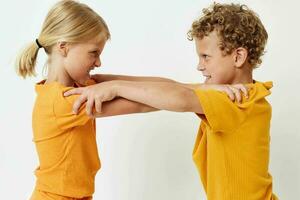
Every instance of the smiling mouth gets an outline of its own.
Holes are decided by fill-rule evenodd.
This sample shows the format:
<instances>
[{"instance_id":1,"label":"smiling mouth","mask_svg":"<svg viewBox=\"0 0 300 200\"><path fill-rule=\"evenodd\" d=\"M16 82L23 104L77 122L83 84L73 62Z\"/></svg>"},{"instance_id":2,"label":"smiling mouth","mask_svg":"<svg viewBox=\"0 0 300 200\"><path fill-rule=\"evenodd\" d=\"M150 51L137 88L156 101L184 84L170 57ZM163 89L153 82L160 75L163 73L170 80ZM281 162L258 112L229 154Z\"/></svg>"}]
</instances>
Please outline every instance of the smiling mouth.
<instances>
[{"instance_id":1,"label":"smiling mouth","mask_svg":"<svg viewBox=\"0 0 300 200\"><path fill-rule=\"evenodd\" d=\"M94 71L94 68L90 68L92 69L87 70L87 73L90 73L93 69Z\"/></svg>"},{"instance_id":2,"label":"smiling mouth","mask_svg":"<svg viewBox=\"0 0 300 200\"><path fill-rule=\"evenodd\" d=\"M211 75L202 75L208 79L211 78Z\"/></svg>"}]
</instances>

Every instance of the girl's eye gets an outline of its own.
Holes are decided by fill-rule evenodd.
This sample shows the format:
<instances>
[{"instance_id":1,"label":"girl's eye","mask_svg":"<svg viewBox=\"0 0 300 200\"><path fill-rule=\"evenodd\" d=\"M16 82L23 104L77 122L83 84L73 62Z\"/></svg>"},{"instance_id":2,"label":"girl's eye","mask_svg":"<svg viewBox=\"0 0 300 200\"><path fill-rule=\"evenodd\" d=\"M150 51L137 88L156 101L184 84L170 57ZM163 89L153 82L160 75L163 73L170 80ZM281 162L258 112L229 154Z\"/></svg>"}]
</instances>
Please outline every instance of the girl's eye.
<instances>
[{"instance_id":1,"label":"girl's eye","mask_svg":"<svg viewBox=\"0 0 300 200\"><path fill-rule=\"evenodd\" d=\"M98 51L92 51L91 53L95 56L99 56L99 55Z\"/></svg>"}]
</instances>

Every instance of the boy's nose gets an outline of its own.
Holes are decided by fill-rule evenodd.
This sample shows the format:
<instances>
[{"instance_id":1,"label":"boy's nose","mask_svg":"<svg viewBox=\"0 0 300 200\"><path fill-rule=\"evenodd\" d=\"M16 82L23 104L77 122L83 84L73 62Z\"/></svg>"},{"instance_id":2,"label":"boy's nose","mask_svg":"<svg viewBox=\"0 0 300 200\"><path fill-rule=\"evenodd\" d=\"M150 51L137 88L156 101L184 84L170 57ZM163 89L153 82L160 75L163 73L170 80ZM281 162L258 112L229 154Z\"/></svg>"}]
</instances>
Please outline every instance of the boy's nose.
<instances>
[{"instance_id":1,"label":"boy's nose","mask_svg":"<svg viewBox=\"0 0 300 200\"><path fill-rule=\"evenodd\" d=\"M198 63L197 70L202 71L206 70L205 69L205 67L203 65L199 64Z\"/></svg>"}]
</instances>

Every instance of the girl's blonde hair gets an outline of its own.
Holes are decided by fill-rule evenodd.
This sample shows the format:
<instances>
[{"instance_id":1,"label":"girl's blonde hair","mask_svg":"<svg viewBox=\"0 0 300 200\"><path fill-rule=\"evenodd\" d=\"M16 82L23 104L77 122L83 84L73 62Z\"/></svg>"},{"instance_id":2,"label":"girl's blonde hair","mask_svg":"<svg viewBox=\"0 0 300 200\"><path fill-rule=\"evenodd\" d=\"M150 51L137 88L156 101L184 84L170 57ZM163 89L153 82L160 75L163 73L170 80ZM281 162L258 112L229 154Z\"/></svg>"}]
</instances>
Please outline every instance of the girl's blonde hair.
<instances>
[{"instance_id":1,"label":"girl's blonde hair","mask_svg":"<svg viewBox=\"0 0 300 200\"><path fill-rule=\"evenodd\" d=\"M43 48L47 54L51 54L52 48L57 42L77 43L87 41L93 38L99 34L103 34L104 33L107 39L110 39L110 33L108 28L105 22L99 15L86 5L72 0L62 0L57 3L52 7L47 16L43 24L42 29L36 41L32 42L21 52L16 61L17 73L24 78L27 76L35 76L35 69L37 54L38 56L39 45Z\"/></svg>"}]
</instances>

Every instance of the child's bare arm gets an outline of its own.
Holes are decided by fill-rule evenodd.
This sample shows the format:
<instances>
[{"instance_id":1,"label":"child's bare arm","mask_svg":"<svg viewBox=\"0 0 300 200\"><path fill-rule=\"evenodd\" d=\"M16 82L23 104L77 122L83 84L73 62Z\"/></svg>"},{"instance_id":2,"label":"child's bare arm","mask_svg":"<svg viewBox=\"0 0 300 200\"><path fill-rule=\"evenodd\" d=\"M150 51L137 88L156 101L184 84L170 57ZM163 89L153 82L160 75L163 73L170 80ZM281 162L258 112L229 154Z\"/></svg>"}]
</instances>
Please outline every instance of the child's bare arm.
<instances>
[{"instance_id":1,"label":"child's bare arm","mask_svg":"<svg viewBox=\"0 0 300 200\"><path fill-rule=\"evenodd\" d=\"M178 83L176 84L180 84L183 86L194 90L197 89L203 90L207 90L211 89L223 92L225 92L229 98L233 101L236 100L241 103L242 97L243 94L247 99L248 97L248 90L251 89L246 86L247 85L239 84L230 85L226 84L204 84L200 83L192 84Z\"/></svg>"},{"instance_id":2,"label":"child's bare arm","mask_svg":"<svg viewBox=\"0 0 300 200\"><path fill-rule=\"evenodd\" d=\"M101 117L105 117L112 116L129 114L136 113L143 113L155 111L158 111L158 109L156 109L147 105L142 104L137 102L135 102L122 98L117 98L113 100L106 102L103 103L101 113L99 113L95 112L93 116L94 117L100 118Z\"/></svg>"},{"instance_id":3,"label":"child's bare arm","mask_svg":"<svg viewBox=\"0 0 300 200\"><path fill-rule=\"evenodd\" d=\"M241 101L241 95L239 89L246 95L247 91L245 87L241 84L234 85L233 87L227 87L221 86L222 88L216 85L209 85L197 83L196 84L192 84L180 83L175 81L171 79L160 77L139 76L116 75L113 74L96 74L91 77L98 83L104 82L107 81L120 80L129 81L148 82L148 81L155 82L169 82L176 83L182 86L192 89L213 89L222 91L227 90L227 94L230 99L233 100Z\"/></svg>"},{"instance_id":4,"label":"child's bare arm","mask_svg":"<svg viewBox=\"0 0 300 200\"><path fill-rule=\"evenodd\" d=\"M91 116L93 116L92 108L96 108L96 113L101 113L103 108L102 107L103 103L114 99L118 97L126 98L126 99L143 104L148 105L153 108L161 110L167 110L181 112L193 112L203 114L203 111L197 96L193 90L196 88L205 90L206 89L212 89L224 92L234 100L235 99L241 98L241 90L245 90L245 86L240 84L236 85L207 85L205 84L191 85L168 82L142 82L120 81L110 81L82 88L75 88L65 93L66 96L74 94L82 94L73 105L74 112L77 112L83 102L87 102L86 105L87 113ZM245 93L247 96L247 88Z\"/></svg>"},{"instance_id":5,"label":"child's bare arm","mask_svg":"<svg viewBox=\"0 0 300 200\"><path fill-rule=\"evenodd\" d=\"M180 112L192 112L201 113L203 112L200 104L199 103L198 99L193 90L176 83L170 82L139 82L123 81L119 81L115 86L116 96L120 96L127 99L145 104L160 110L166 110Z\"/></svg>"},{"instance_id":6,"label":"child's bare arm","mask_svg":"<svg viewBox=\"0 0 300 200\"><path fill-rule=\"evenodd\" d=\"M193 90L175 83L167 82L142 82L120 81L110 81L86 87L72 89L65 93L65 96L76 94L82 94L75 103L73 108L76 113L80 107L82 103L86 102L86 107L88 115L93 116L93 108L96 107L96 113L102 113L102 106L104 102L113 100L118 97L125 98L132 101L147 105L156 109L162 110L166 110L182 112L192 112L201 113L203 112L196 95Z\"/></svg>"},{"instance_id":7,"label":"child's bare arm","mask_svg":"<svg viewBox=\"0 0 300 200\"><path fill-rule=\"evenodd\" d=\"M160 82L177 82L171 79L160 77L142 76L132 76L124 75L106 74L94 74L96 75L92 75L92 79L94 79L97 83L101 83L101 82L117 80L134 81L140 81L147 82L145 81Z\"/></svg>"}]
</instances>

